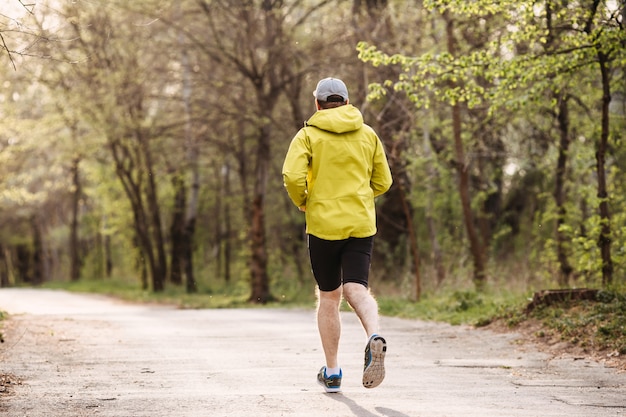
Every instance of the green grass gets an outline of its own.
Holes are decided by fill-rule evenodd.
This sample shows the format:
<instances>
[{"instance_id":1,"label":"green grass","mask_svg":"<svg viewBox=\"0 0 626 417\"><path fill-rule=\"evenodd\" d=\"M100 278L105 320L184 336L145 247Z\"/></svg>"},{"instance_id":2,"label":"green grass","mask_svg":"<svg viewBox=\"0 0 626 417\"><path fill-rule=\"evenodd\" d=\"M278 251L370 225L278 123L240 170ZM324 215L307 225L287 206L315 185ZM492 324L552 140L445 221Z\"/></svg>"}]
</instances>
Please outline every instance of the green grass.
<instances>
[{"instance_id":1,"label":"green grass","mask_svg":"<svg viewBox=\"0 0 626 417\"><path fill-rule=\"evenodd\" d=\"M286 293L274 290L274 300L264 305L259 305L248 302L249 288L245 285L237 284L223 285L210 289L201 289L195 294L187 294L183 288L170 285L161 294L139 288L137 284L120 281L93 281L86 280L73 283L48 283L45 287L81 292L106 294L134 302L170 304L182 308L239 308L292 307L315 308L314 286L292 288ZM377 297L380 311L382 315L424 320L446 322L453 324L485 325L495 318L512 310L524 308L526 295L492 292L480 293L473 291L443 291L436 294L427 294L418 303L396 295L385 295ZM350 310L344 302L342 309Z\"/></svg>"},{"instance_id":2,"label":"green grass","mask_svg":"<svg viewBox=\"0 0 626 417\"><path fill-rule=\"evenodd\" d=\"M536 337L554 337L589 350L611 350L622 355L626 354L626 289L599 292L598 301L576 301L564 302L549 306L540 306L527 315L524 311L531 294L488 290L481 292L469 290L441 290L436 293L426 293L418 303L396 294L377 296L381 315L450 323L454 325L464 324L478 326L484 326L496 320L504 322L512 329L527 320L533 320L541 323L541 329ZM247 283L224 284L211 288L201 288L197 294L187 294L183 287L169 286L161 294L141 289L136 282L120 280L98 281L84 280L76 283L47 283L45 287L80 292L106 294L132 302L166 304L188 309L209 308L283 308L287 307L314 308L315 302L313 287L309 285L297 285L284 291L274 290L274 300L264 305L248 303L249 289ZM343 310L350 309L344 302ZM0 321L6 316L0 312Z\"/></svg>"},{"instance_id":3,"label":"green grass","mask_svg":"<svg viewBox=\"0 0 626 417\"><path fill-rule=\"evenodd\" d=\"M544 338L559 339L590 352L608 351L615 355L626 355L626 291L618 289L607 291L600 291L596 301L566 301L547 306L539 306L526 315L525 308L529 301L529 294L497 293L479 293L472 291L455 291L426 296L418 303L392 298L378 298L381 313L386 315L459 324L482 326L489 324L496 320L504 323L512 330L527 321L531 320L540 324L540 329L535 336L540 339Z\"/></svg>"},{"instance_id":4,"label":"green grass","mask_svg":"<svg viewBox=\"0 0 626 417\"><path fill-rule=\"evenodd\" d=\"M473 291L452 291L426 295L418 302L414 302L391 297L379 297L378 301L381 313L385 315L433 321L446 322L454 325L465 324L483 326L490 323L493 319L501 316L509 311L522 308L526 301L526 296L507 293L480 293Z\"/></svg>"},{"instance_id":5,"label":"green grass","mask_svg":"<svg viewBox=\"0 0 626 417\"><path fill-rule=\"evenodd\" d=\"M248 302L249 290L245 283L223 284L210 288L200 288L197 293L188 294L183 286L168 285L164 291L156 293L150 290L144 290L135 282L130 282L122 280L82 280L77 282L53 282L44 284L42 288L59 289L81 293L94 293L108 295L131 302L171 305L185 309L222 308L262 308L286 306L294 307L303 306L314 307L314 298L312 294L307 297L288 297L284 295L274 295L274 300L264 305L256 304Z\"/></svg>"},{"instance_id":6,"label":"green grass","mask_svg":"<svg viewBox=\"0 0 626 417\"><path fill-rule=\"evenodd\" d=\"M63 283L56 282L43 284L43 288L60 289L80 293L95 293L109 295L127 301L141 303L168 304L181 308L233 308L242 307L248 304L244 295L233 289L226 292L214 293L210 291L205 291L194 294L186 294L184 287L169 286L162 292L156 293L150 290L144 290L139 285L121 280L94 281L88 280L77 281L79 282Z\"/></svg>"}]
</instances>

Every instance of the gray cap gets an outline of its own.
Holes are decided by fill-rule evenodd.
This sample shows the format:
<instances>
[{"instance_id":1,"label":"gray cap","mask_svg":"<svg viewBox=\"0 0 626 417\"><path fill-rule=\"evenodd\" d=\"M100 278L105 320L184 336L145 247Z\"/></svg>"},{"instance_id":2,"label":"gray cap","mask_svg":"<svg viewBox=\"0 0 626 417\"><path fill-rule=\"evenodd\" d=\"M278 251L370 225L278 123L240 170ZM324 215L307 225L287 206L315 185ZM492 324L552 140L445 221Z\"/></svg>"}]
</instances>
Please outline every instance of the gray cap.
<instances>
[{"instance_id":1,"label":"gray cap","mask_svg":"<svg viewBox=\"0 0 626 417\"><path fill-rule=\"evenodd\" d=\"M318 82L317 87L313 94L317 100L322 101L327 101L328 97L333 95L337 95L342 97L346 102L348 99L348 90L345 84L342 80L335 78L330 77L322 79Z\"/></svg>"}]
</instances>

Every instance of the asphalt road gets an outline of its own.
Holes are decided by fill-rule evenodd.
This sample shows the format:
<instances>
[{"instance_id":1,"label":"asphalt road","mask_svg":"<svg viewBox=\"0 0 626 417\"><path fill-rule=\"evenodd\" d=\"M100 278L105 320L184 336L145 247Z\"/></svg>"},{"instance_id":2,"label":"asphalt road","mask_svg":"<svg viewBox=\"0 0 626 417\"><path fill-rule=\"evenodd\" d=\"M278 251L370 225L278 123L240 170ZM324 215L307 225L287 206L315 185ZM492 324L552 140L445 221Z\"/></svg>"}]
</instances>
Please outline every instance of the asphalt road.
<instances>
[{"instance_id":1,"label":"asphalt road","mask_svg":"<svg viewBox=\"0 0 626 417\"><path fill-rule=\"evenodd\" d=\"M12 314L2 330L5 342L0 346L1 372L8 383L0 394L0 415L15 417L100 416L120 417L239 416L245 417L284 416L321 417L516 417L563 417L626 416L626 375L596 362L574 358L553 358L518 340L520 335L410 320L383 318L381 334L388 340L387 377L380 387L367 390L360 385L365 337L354 314L344 313L340 357L344 377L341 394L325 394L315 378L323 357L312 310L249 309L183 310L160 306L135 305L100 296L73 294L60 291L21 289L0 289L0 309Z\"/></svg>"}]
</instances>

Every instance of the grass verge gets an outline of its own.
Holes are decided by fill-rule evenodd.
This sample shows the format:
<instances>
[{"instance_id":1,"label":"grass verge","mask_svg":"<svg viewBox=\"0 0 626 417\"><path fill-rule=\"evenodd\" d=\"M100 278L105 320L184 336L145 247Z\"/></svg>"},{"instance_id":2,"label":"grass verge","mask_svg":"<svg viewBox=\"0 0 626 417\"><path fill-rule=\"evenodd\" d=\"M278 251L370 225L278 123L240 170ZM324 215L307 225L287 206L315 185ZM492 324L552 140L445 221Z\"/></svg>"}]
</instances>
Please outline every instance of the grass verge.
<instances>
[{"instance_id":1,"label":"grass verge","mask_svg":"<svg viewBox=\"0 0 626 417\"><path fill-rule=\"evenodd\" d=\"M378 301L381 315L441 322L459 325L486 326L493 323L506 330L521 331L528 339L549 345L560 343L597 357L598 352L626 361L626 290L599 291L595 301L565 301L535 308L530 313L524 312L529 300L529 294L510 293L486 291L481 293L474 291L441 291L435 294L426 294L418 303L399 296L379 296ZM265 305L248 303L248 288L245 283L225 285L218 288L202 289L196 294L187 294L183 288L171 286L159 294L138 288L136 284L122 281L85 281L74 283L56 283L46 284L47 288L65 289L70 291L106 294L131 302L152 303L174 305L180 308L296 308L314 308L315 302L314 293L310 288L294 291L295 296L286 294ZM0 321L5 316L0 311ZM343 308L349 309L344 303Z\"/></svg>"}]
</instances>

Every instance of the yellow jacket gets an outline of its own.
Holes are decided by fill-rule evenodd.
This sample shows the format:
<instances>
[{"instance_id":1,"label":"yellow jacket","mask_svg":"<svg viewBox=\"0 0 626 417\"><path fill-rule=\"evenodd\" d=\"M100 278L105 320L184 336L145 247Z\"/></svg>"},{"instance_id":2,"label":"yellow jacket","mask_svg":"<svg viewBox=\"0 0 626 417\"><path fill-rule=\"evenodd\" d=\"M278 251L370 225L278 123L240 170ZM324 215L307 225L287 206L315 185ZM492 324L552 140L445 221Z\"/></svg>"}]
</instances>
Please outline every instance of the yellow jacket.
<instances>
[{"instance_id":1,"label":"yellow jacket","mask_svg":"<svg viewBox=\"0 0 626 417\"><path fill-rule=\"evenodd\" d=\"M376 234L376 217L374 199L388 190L392 183L392 177L382 143L372 128L364 123L361 112L355 107L349 104L343 106L317 111L296 134L289 147L282 170L284 185L289 196L296 206L306 210L306 232L324 240L339 240L351 237L368 237Z\"/></svg>"}]
</instances>

